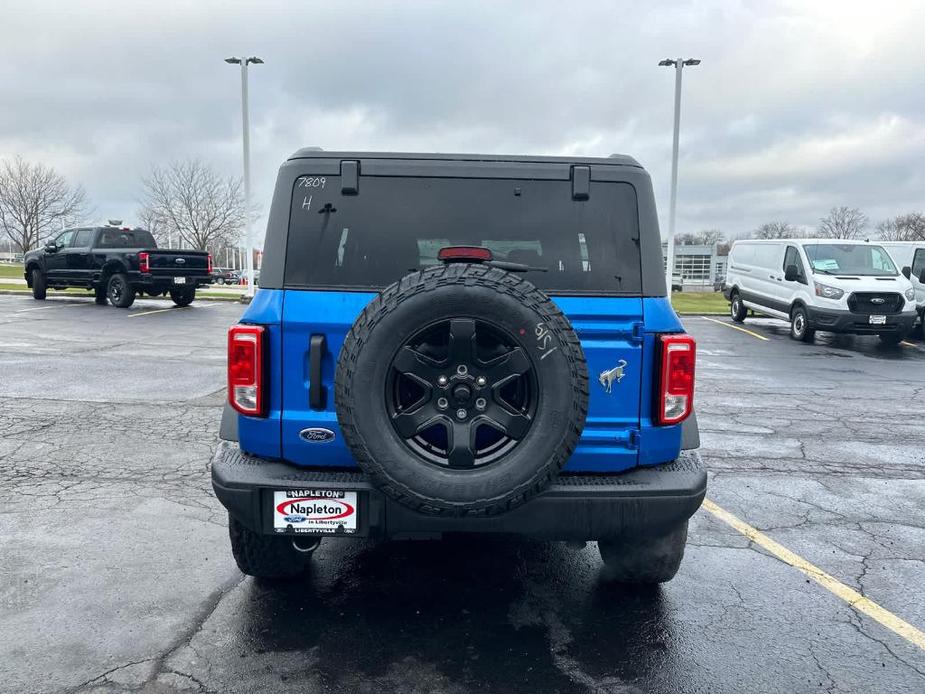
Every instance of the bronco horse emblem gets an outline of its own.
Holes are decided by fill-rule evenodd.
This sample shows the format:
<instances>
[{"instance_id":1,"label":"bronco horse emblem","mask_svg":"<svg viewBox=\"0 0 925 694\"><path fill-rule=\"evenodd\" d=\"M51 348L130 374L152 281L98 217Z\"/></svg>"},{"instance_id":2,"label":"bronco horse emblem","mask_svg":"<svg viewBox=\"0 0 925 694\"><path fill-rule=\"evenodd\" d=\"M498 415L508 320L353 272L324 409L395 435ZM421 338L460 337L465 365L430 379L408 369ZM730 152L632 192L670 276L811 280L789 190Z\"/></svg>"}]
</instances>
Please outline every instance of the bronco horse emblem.
<instances>
[{"instance_id":1,"label":"bronco horse emblem","mask_svg":"<svg viewBox=\"0 0 925 694\"><path fill-rule=\"evenodd\" d=\"M612 391L612 386L614 382L619 383L624 376L624 369L627 365L627 361L623 359L620 359L618 365L611 369L601 372L599 376L599 381L605 392L610 394Z\"/></svg>"}]
</instances>

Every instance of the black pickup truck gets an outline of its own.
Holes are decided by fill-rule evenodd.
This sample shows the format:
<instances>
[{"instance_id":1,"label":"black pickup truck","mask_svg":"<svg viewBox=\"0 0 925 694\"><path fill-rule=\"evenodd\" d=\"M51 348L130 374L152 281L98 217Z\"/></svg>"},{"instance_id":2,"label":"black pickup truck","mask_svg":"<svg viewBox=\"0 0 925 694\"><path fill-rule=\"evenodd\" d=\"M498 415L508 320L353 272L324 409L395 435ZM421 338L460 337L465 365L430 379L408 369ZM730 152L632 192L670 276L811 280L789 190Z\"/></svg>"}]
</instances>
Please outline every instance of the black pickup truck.
<instances>
[{"instance_id":1,"label":"black pickup truck","mask_svg":"<svg viewBox=\"0 0 925 694\"><path fill-rule=\"evenodd\" d=\"M43 248L30 251L24 255L24 275L35 299L44 300L48 288L59 289L76 287L94 291L97 304L105 304L107 300L114 306L124 308L130 307L139 293L157 296L168 294L177 306L188 306L194 299L197 286L212 284L211 256L207 251L159 249L152 234L147 230L115 227L91 227L65 230Z\"/></svg>"}]
</instances>

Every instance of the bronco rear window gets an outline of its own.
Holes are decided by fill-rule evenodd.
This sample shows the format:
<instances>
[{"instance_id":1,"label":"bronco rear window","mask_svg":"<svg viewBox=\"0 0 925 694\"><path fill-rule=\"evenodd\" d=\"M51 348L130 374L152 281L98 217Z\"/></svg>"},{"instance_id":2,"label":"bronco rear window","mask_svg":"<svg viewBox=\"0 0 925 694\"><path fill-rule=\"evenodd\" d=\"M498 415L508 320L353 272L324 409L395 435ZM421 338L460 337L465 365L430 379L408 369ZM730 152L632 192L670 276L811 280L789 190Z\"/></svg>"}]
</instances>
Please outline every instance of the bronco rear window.
<instances>
[{"instance_id":1,"label":"bronco rear window","mask_svg":"<svg viewBox=\"0 0 925 694\"><path fill-rule=\"evenodd\" d=\"M542 290L563 293L639 294L641 278L636 190L628 183L592 182L588 200L572 200L570 181L463 178L361 177L358 195L342 195L339 176L305 177L297 179L292 201L285 273L285 286L300 288L380 290L409 272L438 263L437 253L442 246L483 246L491 249L495 259L544 269L527 271L525 276Z\"/></svg>"}]
</instances>

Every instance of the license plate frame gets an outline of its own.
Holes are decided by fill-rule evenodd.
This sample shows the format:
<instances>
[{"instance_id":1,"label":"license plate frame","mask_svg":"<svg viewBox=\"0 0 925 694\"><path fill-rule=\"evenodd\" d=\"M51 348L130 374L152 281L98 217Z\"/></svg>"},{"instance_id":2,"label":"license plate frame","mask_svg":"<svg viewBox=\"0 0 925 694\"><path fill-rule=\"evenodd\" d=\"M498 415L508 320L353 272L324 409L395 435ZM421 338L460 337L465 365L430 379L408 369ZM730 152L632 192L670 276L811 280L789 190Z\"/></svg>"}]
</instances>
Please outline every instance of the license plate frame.
<instances>
[{"instance_id":1,"label":"license plate frame","mask_svg":"<svg viewBox=\"0 0 925 694\"><path fill-rule=\"evenodd\" d=\"M183 285L187 284L187 278L184 276L174 276L173 279L173 283L179 285Z\"/></svg>"},{"instance_id":2,"label":"license plate frame","mask_svg":"<svg viewBox=\"0 0 925 694\"><path fill-rule=\"evenodd\" d=\"M887 319L886 315L869 315L869 325L886 325Z\"/></svg>"},{"instance_id":3,"label":"license plate frame","mask_svg":"<svg viewBox=\"0 0 925 694\"><path fill-rule=\"evenodd\" d=\"M300 535L330 535L334 536L355 535L365 535L365 530L361 522L361 517L365 504L365 494L358 490L322 488L278 489L268 490L269 508L269 528L275 534Z\"/></svg>"}]
</instances>

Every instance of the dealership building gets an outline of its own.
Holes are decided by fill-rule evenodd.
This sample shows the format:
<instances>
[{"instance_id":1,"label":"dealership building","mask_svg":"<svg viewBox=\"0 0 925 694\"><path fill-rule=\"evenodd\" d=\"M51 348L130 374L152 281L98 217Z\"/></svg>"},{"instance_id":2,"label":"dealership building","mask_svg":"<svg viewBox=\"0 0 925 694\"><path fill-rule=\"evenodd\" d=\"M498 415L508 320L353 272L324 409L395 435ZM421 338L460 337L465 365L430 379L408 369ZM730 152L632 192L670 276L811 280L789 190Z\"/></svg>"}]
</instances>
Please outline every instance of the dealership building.
<instances>
[{"instance_id":1,"label":"dealership building","mask_svg":"<svg viewBox=\"0 0 925 694\"><path fill-rule=\"evenodd\" d=\"M715 282L725 279L728 255L720 254L721 248L725 253L728 246L712 245L685 245L677 244L675 248L674 269L673 276L675 284L680 279L684 290L696 291L701 290L706 291L713 290ZM663 269L667 260L667 243L662 243Z\"/></svg>"}]
</instances>

